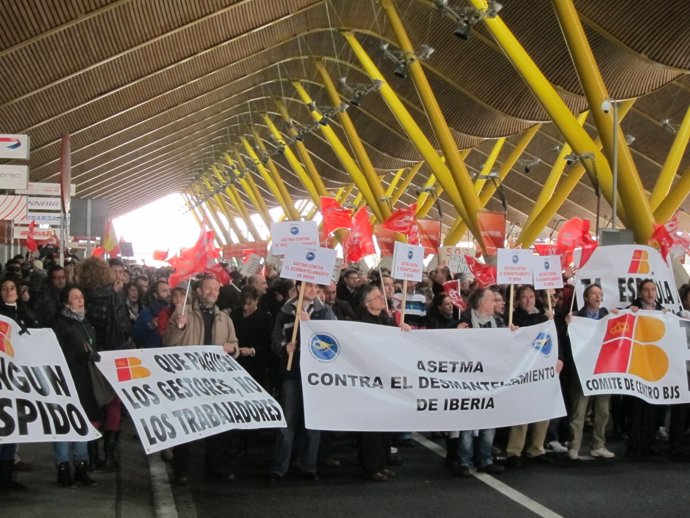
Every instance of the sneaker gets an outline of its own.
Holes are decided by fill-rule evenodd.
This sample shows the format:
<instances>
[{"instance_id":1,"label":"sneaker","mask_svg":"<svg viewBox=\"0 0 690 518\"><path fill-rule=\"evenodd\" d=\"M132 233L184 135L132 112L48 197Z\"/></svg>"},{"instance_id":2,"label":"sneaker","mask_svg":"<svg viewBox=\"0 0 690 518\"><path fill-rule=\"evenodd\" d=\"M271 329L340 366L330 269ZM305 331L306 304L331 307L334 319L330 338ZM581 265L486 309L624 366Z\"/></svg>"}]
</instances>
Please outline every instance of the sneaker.
<instances>
[{"instance_id":1,"label":"sneaker","mask_svg":"<svg viewBox=\"0 0 690 518\"><path fill-rule=\"evenodd\" d=\"M577 451L573 449L569 449L567 455L569 460L578 460L579 458L579 456L578 451ZM600 450L595 450L598 451Z\"/></svg>"},{"instance_id":2,"label":"sneaker","mask_svg":"<svg viewBox=\"0 0 690 518\"><path fill-rule=\"evenodd\" d=\"M615 457L615 454L604 447L595 450L591 450L590 455L595 458L597 458L610 459Z\"/></svg>"},{"instance_id":3,"label":"sneaker","mask_svg":"<svg viewBox=\"0 0 690 518\"><path fill-rule=\"evenodd\" d=\"M559 441L555 440L546 444L546 445L545 449L552 452L557 453L565 453L568 451L567 447L562 444Z\"/></svg>"}]
</instances>

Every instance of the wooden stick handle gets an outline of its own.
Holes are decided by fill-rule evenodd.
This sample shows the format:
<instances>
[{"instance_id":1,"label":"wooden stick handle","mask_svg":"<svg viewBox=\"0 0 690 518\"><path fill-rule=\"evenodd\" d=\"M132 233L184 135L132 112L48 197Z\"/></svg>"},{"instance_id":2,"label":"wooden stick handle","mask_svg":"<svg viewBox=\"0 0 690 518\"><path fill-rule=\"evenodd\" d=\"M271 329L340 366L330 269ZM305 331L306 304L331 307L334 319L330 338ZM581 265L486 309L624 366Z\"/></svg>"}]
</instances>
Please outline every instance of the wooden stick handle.
<instances>
[{"instance_id":1,"label":"wooden stick handle","mask_svg":"<svg viewBox=\"0 0 690 518\"><path fill-rule=\"evenodd\" d=\"M404 325L405 321L406 304L407 298L407 293L408 281L404 279L403 284L402 292L401 311L400 324L401 328Z\"/></svg>"},{"instance_id":2,"label":"wooden stick handle","mask_svg":"<svg viewBox=\"0 0 690 518\"><path fill-rule=\"evenodd\" d=\"M298 301L296 309L295 320L293 327L291 342L295 342L297 335L299 327L299 321L300 323L299 314L301 313L302 309L304 293L304 281L300 286ZM288 356L287 371L291 371L294 352L290 352Z\"/></svg>"},{"instance_id":3,"label":"wooden stick handle","mask_svg":"<svg viewBox=\"0 0 690 518\"><path fill-rule=\"evenodd\" d=\"M513 318L514 296L514 284L510 284L509 306L509 328L511 328L513 324Z\"/></svg>"}]
</instances>

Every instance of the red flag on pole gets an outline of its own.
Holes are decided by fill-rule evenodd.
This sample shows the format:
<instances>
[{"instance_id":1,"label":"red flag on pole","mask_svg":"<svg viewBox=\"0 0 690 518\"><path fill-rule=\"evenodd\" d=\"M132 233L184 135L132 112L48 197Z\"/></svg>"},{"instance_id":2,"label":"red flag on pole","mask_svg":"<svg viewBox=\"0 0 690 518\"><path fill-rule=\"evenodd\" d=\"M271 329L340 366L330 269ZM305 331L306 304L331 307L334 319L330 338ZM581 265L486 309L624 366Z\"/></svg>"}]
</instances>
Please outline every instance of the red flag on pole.
<instances>
[{"instance_id":1,"label":"red flag on pole","mask_svg":"<svg viewBox=\"0 0 690 518\"><path fill-rule=\"evenodd\" d=\"M562 258L562 264L565 268L573 262L573 251L577 248L582 248L582 253L579 263L578 268L582 266L590 257L598 243L591 237L589 232L590 224L589 220L574 217L567 221L559 230L556 243L558 253Z\"/></svg>"},{"instance_id":2,"label":"red flag on pole","mask_svg":"<svg viewBox=\"0 0 690 518\"><path fill-rule=\"evenodd\" d=\"M653 231L648 243L659 250L664 260L668 262L667 258L669 254L685 255L690 247L690 239L687 234L679 230L678 224L677 213L666 223L661 225L657 224L653 224Z\"/></svg>"},{"instance_id":3,"label":"red flag on pole","mask_svg":"<svg viewBox=\"0 0 690 518\"><path fill-rule=\"evenodd\" d=\"M458 280L451 280L443 283L443 287L444 291L450 298L454 306L463 311L467 309L467 305L461 294L460 281Z\"/></svg>"},{"instance_id":4,"label":"red flag on pole","mask_svg":"<svg viewBox=\"0 0 690 518\"><path fill-rule=\"evenodd\" d=\"M480 287L484 288L497 284L497 276L496 267L484 264L481 263L474 258L468 255L465 255L465 259L469 269Z\"/></svg>"},{"instance_id":5,"label":"red flag on pole","mask_svg":"<svg viewBox=\"0 0 690 518\"><path fill-rule=\"evenodd\" d=\"M380 224L374 226L374 232L376 237L380 252L381 256L384 257L393 256L394 249L395 235L393 231L386 229Z\"/></svg>"},{"instance_id":6,"label":"red flag on pole","mask_svg":"<svg viewBox=\"0 0 690 518\"><path fill-rule=\"evenodd\" d=\"M162 261L166 261L167 257L168 259L169 250L164 251L158 250L154 250L152 256L154 260Z\"/></svg>"},{"instance_id":7,"label":"red flag on pole","mask_svg":"<svg viewBox=\"0 0 690 518\"><path fill-rule=\"evenodd\" d=\"M28 232L25 244L27 249L35 254L39 249L35 240L35 235L34 231L35 227L35 220L31 220L31 221L28 227Z\"/></svg>"},{"instance_id":8,"label":"red flag on pole","mask_svg":"<svg viewBox=\"0 0 690 518\"><path fill-rule=\"evenodd\" d=\"M336 199L327 197L321 197L321 208L323 219L323 226L324 240L334 231L339 228L346 228L348 229L352 227L352 211L341 206Z\"/></svg>"},{"instance_id":9,"label":"red flag on pole","mask_svg":"<svg viewBox=\"0 0 690 518\"><path fill-rule=\"evenodd\" d=\"M352 219L352 228L344 246L346 262L356 262L368 255L375 254L375 248L373 240L373 233L371 225L369 221L369 215L366 207L362 207L357 211Z\"/></svg>"},{"instance_id":10,"label":"red flag on pole","mask_svg":"<svg viewBox=\"0 0 690 518\"><path fill-rule=\"evenodd\" d=\"M214 232L211 230L207 231L202 224L201 234L194 246L190 248L183 250L178 257L171 258L169 262L176 271L170 277L169 282L170 286L174 287L187 280L197 273L204 272L213 260L219 255L214 245Z\"/></svg>"},{"instance_id":11,"label":"red flag on pole","mask_svg":"<svg viewBox=\"0 0 690 518\"><path fill-rule=\"evenodd\" d=\"M120 254L119 246L119 242L111 219L107 219L106 225L104 234L101 245L104 250L111 256L116 256Z\"/></svg>"},{"instance_id":12,"label":"red flag on pole","mask_svg":"<svg viewBox=\"0 0 690 518\"><path fill-rule=\"evenodd\" d=\"M389 230L402 233L406 235L410 235L414 228L415 216L417 208L416 203L414 203L406 208L397 210L383 222L383 227Z\"/></svg>"},{"instance_id":13,"label":"red flag on pole","mask_svg":"<svg viewBox=\"0 0 690 518\"><path fill-rule=\"evenodd\" d=\"M505 228L506 222L504 213L496 212L481 211L477 213L477 221L484 245L484 253L487 255L497 255L497 248L503 248L505 239Z\"/></svg>"}]
</instances>

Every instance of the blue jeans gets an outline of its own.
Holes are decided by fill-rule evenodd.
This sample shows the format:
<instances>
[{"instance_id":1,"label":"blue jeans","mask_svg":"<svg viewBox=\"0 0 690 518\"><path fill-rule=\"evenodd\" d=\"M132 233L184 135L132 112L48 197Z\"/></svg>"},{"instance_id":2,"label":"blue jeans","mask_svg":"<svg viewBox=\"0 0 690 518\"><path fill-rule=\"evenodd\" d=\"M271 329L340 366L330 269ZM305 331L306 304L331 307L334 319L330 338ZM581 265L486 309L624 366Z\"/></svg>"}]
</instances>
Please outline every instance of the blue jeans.
<instances>
[{"instance_id":1,"label":"blue jeans","mask_svg":"<svg viewBox=\"0 0 690 518\"><path fill-rule=\"evenodd\" d=\"M483 468L493 463L492 449L495 429L484 429L479 431L478 458L478 467ZM461 466L473 466L474 450L474 436L473 431L461 431L459 436L460 442L459 454Z\"/></svg>"},{"instance_id":2,"label":"blue jeans","mask_svg":"<svg viewBox=\"0 0 690 518\"><path fill-rule=\"evenodd\" d=\"M88 461L88 442L54 442L54 458L56 464L67 463L71 460L75 463L84 462ZM72 454L72 460L70 457L70 449Z\"/></svg>"},{"instance_id":3,"label":"blue jeans","mask_svg":"<svg viewBox=\"0 0 690 518\"><path fill-rule=\"evenodd\" d=\"M303 440L301 464L302 471L308 473L316 473L317 467L320 433L319 431L304 429L303 413L304 409L302 397L301 382L297 379L284 379L281 384L281 388L279 401L283 409L287 427L276 430L276 437L271 472L283 476L287 473L289 469L295 435L299 427L303 433Z\"/></svg>"}]
</instances>

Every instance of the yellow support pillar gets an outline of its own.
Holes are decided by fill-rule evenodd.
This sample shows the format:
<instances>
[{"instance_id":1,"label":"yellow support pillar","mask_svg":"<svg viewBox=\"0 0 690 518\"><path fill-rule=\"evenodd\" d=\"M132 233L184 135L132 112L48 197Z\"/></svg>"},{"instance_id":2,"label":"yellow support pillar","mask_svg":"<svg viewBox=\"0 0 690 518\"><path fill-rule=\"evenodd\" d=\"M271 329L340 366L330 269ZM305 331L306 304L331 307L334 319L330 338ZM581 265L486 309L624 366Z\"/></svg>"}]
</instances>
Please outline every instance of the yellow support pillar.
<instances>
[{"instance_id":1,"label":"yellow support pillar","mask_svg":"<svg viewBox=\"0 0 690 518\"><path fill-rule=\"evenodd\" d=\"M200 228L202 224L202 220L197 213L196 210L195 204L193 203L192 196L186 193L187 192L182 192L181 194L189 212L190 212Z\"/></svg>"},{"instance_id":2,"label":"yellow support pillar","mask_svg":"<svg viewBox=\"0 0 690 518\"><path fill-rule=\"evenodd\" d=\"M389 207L385 202L386 197L379 177L369 157L350 117L347 112L342 111L337 114L339 119L362 172L373 195L380 212L384 220L392 213ZM334 108L339 107L342 101L338 92L322 60L315 60L315 66L320 74L327 93Z\"/></svg>"},{"instance_id":3,"label":"yellow support pillar","mask_svg":"<svg viewBox=\"0 0 690 518\"><path fill-rule=\"evenodd\" d=\"M379 92L391 111L407 134L410 140L416 147L452 202L461 218L469 223L475 235L479 237L479 233L475 218L470 218L451 172L415 121L356 38L353 33L344 30L342 34L352 49L371 81L377 80L381 81Z\"/></svg>"},{"instance_id":4,"label":"yellow support pillar","mask_svg":"<svg viewBox=\"0 0 690 518\"><path fill-rule=\"evenodd\" d=\"M286 187L272 158L269 156L267 163L268 171L264 168L260 170L265 182L272 185L271 190L281 206L285 215L294 221L299 220L299 215L296 211L290 194ZM262 153L267 153L266 147L256 128L252 128L252 132L256 145ZM248 142L244 146L251 148Z\"/></svg>"},{"instance_id":5,"label":"yellow support pillar","mask_svg":"<svg viewBox=\"0 0 690 518\"><path fill-rule=\"evenodd\" d=\"M505 138L501 138L496 141L488 157L485 162L480 174L481 175L485 176L490 174L501 150L506 140ZM486 179L477 178L474 183L474 188L476 193L479 194L486 182Z\"/></svg>"},{"instance_id":6,"label":"yellow support pillar","mask_svg":"<svg viewBox=\"0 0 690 518\"><path fill-rule=\"evenodd\" d=\"M228 224L237 234L239 230L236 226L232 215L227 206L225 202L219 193L214 193L211 199L216 207L216 210L220 210L225 216L228 222ZM224 226L222 226L224 234L227 238L228 243L232 241L230 234L226 230ZM207 188L214 191L209 179L205 180ZM219 226L221 223L218 219Z\"/></svg>"},{"instance_id":7,"label":"yellow support pillar","mask_svg":"<svg viewBox=\"0 0 690 518\"><path fill-rule=\"evenodd\" d=\"M225 212L225 207L216 198L217 195L213 194L213 189L208 179L203 179L203 187L207 191L206 194L211 194L211 196L207 198L207 202L205 205L206 213L211 217L208 221L209 225L213 225L214 232L218 238L226 243L232 242L230 236L225 226L218 216L217 211L223 212L227 215Z\"/></svg>"},{"instance_id":8,"label":"yellow support pillar","mask_svg":"<svg viewBox=\"0 0 690 518\"><path fill-rule=\"evenodd\" d=\"M397 185L406 169L407 168L400 168L395 174L388 187L387 188L385 193L386 199L389 199L392 195Z\"/></svg>"},{"instance_id":9,"label":"yellow support pillar","mask_svg":"<svg viewBox=\"0 0 690 518\"><path fill-rule=\"evenodd\" d=\"M458 188L465 208L469 216L472 226L476 226L476 214L480 208L477 193L473 190L471 177L460 155L451 131L428 81L421 63L414 55L414 49L392 0L381 0L381 4L386 12L390 24L402 51L408 56L408 69L435 134L438 140L449 169Z\"/></svg>"},{"instance_id":10,"label":"yellow support pillar","mask_svg":"<svg viewBox=\"0 0 690 518\"><path fill-rule=\"evenodd\" d=\"M328 196L328 194L321 176L318 171L306 147L303 142L295 139L294 144L301 159L312 181L316 190L320 196ZM274 98L274 101L281 116L288 126L290 136L294 138L298 135L298 130L294 128L293 121L284 102L280 99Z\"/></svg>"},{"instance_id":11,"label":"yellow support pillar","mask_svg":"<svg viewBox=\"0 0 690 518\"><path fill-rule=\"evenodd\" d=\"M238 181L256 210L263 220L267 228L270 228L271 219L266 205L256 185L247 169L246 163L236 150L234 150L235 159L244 173L238 174L234 173Z\"/></svg>"},{"instance_id":12,"label":"yellow support pillar","mask_svg":"<svg viewBox=\"0 0 690 518\"><path fill-rule=\"evenodd\" d=\"M217 205L221 207L228 221L230 228L234 231L237 236L242 236L239 228L235 220L235 216L228 210L226 202L220 194L216 194L214 197ZM215 175L221 185L225 185L228 179L214 166L212 166L211 170ZM228 194L228 199L233 199L229 196ZM226 195L227 193L227 186L226 188Z\"/></svg>"},{"instance_id":13,"label":"yellow support pillar","mask_svg":"<svg viewBox=\"0 0 690 518\"><path fill-rule=\"evenodd\" d=\"M690 106L686 112L685 116L677 133L673 143L658 177L650 198L650 207L655 211L659 206L669 192L670 188L686 149L690 135Z\"/></svg>"},{"instance_id":14,"label":"yellow support pillar","mask_svg":"<svg viewBox=\"0 0 690 518\"><path fill-rule=\"evenodd\" d=\"M613 121L613 114L604 113L600 106L609 98L606 86L604 82L590 46L579 16L572 0L553 0L554 8L570 51L571 56L590 107L595 124L603 142L603 146L611 164L619 162L620 174L617 179L617 188L624 206L628 208L628 223L639 243L647 243L652 231L653 217L652 211L623 132L621 131L614 132L613 124L619 124L619 120ZM612 142L617 132L617 143ZM614 107L614 113L618 110Z\"/></svg>"},{"instance_id":15,"label":"yellow support pillar","mask_svg":"<svg viewBox=\"0 0 690 518\"><path fill-rule=\"evenodd\" d=\"M379 203L369 186L368 182L366 178L355 161L351 156L342 142L330 126L328 121L315 109L311 108L315 106L313 101L299 81L292 81L293 86L304 103L314 121L319 122L320 129L322 133L345 169L354 181L378 220L383 221L384 217Z\"/></svg>"},{"instance_id":16,"label":"yellow support pillar","mask_svg":"<svg viewBox=\"0 0 690 518\"><path fill-rule=\"evenodd\" d=\"M254 225L251 219L248 211L243 201L234 185L226 185L225 190L226 194L238 212L249 232L255 241L261 240L261 236ZM233 228L238 234L241 240L243 239L243 235L238 228ZM231 224L236 225L234 221Z\"/></svg>"},{"instance_id":17,"label":"yellow support pillar","mask_svg":"<svg viewBox=\"0 0 690 518\"><path fill-rule=\"evenodd\" d=\"M659 205L654 214L655 220L659 223L665 223L671 218L680 207L687 197L690 192L690 166L684 171L679 180L664 200Z\"/></svg>"},{"instance_id":18,"label":"yellow support pillar","mask_svg":"<svg viewBox=\"0 0 690 518\"><path fill-rule=\"evenodd\" d=\"M240 140L246 152L250 159L255 165L259 174L263 179L267 187L275 199L278 205L285 211L286 207L282 194L273 178L259 158L254 149L249 143L245 137L241 136ZM260 200L264 208L266 216L269 222L272 221L268 208L254 181L250 178L250 186ZM226 161L231 162L232 159L228 152L225 156Z\"/></svg>"},{"instance_id":19,"label":"yellow support pillar","mask_svg":"<svg viewBox=\"0 0 690 518\"><path fill-rule=\"evenodd\" d=\"M282 134L267 114L264 114L263 117L271 133L278 143L283 146L285 157L293 170L307 191L313 202L320 207L320 196L308 174L291 149L286 143Z\"/></svg>"},{"instance_id":20,"label":"yellow support pillar","mask_svg":"<svg viewBox=\"0 0 690 518\"><path fill-rule=\"evenodd\" d=\"M409 169L407 173L404 176L401 183L397 186L390 199L391 207L395 207L401 197L407 190L421 168L424 164L423 160L422 162L417 163Z\"/></svg>"}]
</instances>

